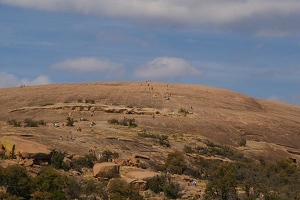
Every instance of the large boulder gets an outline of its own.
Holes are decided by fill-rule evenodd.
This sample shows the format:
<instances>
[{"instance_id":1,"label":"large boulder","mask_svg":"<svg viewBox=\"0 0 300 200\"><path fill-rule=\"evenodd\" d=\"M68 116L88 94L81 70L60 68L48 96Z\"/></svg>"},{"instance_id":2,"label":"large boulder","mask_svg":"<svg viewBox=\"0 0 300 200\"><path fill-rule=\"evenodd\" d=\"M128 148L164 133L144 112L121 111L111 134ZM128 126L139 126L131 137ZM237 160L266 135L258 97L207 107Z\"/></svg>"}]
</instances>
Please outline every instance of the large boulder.
<instances>
[{"instance_id":1,"label":"large boulder","mask_svg":"<svg viewBox=\"0 0 300 200\"><path fill-rule=\"evenodd\" d=\"M93 167L93 176L96 178L110 178L119 176L119 165L118 165L114 163L108 162L104 162L102 163L96 163Z\"/></svg>"},{"instance_id":2,"label":"large boulder","mask_svg":"<svg viewBox=\"0 0 300 200\"><path fill-rule=\"evenodd\" d=\"M150 178L152 178L160 174L158 172L150 171L144 170L146 171L132 171L127 173L126 176L127 177L133 179L142 180L146 180Z\"/></svg>"},{"instance_id":3,"label":"large boulder","mask_svg":"<svg viewBox=\"0 0 300 200\"><path fill-rule=\"evenodd\" d=\"M23 139L19 137L13 136L6 136L1 139L1 142L3 146L6 151L14 154L24 159L32 159L36 161L39 160L50 160L51 156L51 152L45 145L32 141Z\"/></svg>"}]
</instances>

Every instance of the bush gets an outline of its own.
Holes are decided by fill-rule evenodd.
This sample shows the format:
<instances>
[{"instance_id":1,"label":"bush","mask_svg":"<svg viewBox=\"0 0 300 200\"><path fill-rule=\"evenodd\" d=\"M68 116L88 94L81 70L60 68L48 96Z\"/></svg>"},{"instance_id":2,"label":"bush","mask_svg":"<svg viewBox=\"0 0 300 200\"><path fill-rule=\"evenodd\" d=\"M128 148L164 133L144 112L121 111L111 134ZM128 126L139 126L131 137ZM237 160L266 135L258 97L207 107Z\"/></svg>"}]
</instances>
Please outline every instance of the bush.
<instances>
[{"instance_id":1,"label":"bush","mask_svg":"<svg viewBox=\"0 0 300 200\"><path fill-rule=\"evenodd\" d=\"M151 134L152 133L148 133L145 131L141 132L138 132L138 136L140 137L151 138L157 138L157 135Z\"/></svg>"},{"instance_id":2,"label":"bush","mask_svg":"<svg viewBox=\"0 0 300 200\"><path fill-rule=\"evenodd\" d=\"M96 156L93 154L87 154L83 157L81 157L73 161L73 168L76 170L81 171L81 170L83 167L92 168L94 164L97 160Z\"/></svg>"},{"instance_id":3,"label":"bush","mask_svg":"<svg viewBox=\"0 0 300 200\"><path fill-rule=\"evenodd\" d=\"M246 139L241 139L240 143L239 141L239 146L241 146L245 147L246 145Z\"/></svg>"},{"instance_id":4,"label":"bush","mask_svg":"<svg viewBox=\"0 0 300 200\"><path fill-rule=\"evenodd\" d=\"M118 156L120 155L116 152L113 152L109 150L104 150L101 155L101 159L100 157L99 162L107 162L112 159L120 157Z\"/></svg>"},{"instance_id":5,"label":"bush","mask_svg":"<svg viewBox=\"0 0 300 200\"><path fill-rule=\"evenodd\" d=\"M194 153L193 149L192 148L192 147L185 145L183 149L184 152L187 153Z\"/></svg>"},{"instance_id":6,"label":"bush","mask_svg":"<svg viewBox=\"0 0 300 200\"><path fill-rule=\"evenodd\" d=\"M86 103L95 104L95 100L91 99L90 100L86 100Z\"/></svg>"},{"instance_id":7,"label":"bush","mask_svg":"<svg viewBox=\"0 0 300 200\"><path fill-rule=\"evenodd\" d=\"M167 195L165 196L172 199L176 199L180 197L179 192L180 192L180 188L179 184L172 181L169 181L169 183L165 185L163 190L165 195Z\"/></svg>"},{"instance_id":8,"label":"bush","mask_svg":"<svg viewBox=\"0 0 300 200\"><path fill-rule=\"evenodd\" d=\"M13 120L9 120L8 123L8 124L13 126L16 127L21 127L21 122L19 122L14 119Z\"/></svg>"},{"instance_id":9,"label":"bush","mask_svg":"<svg viewBox=\"0 0 300 200\"><path fill-rule=\"evenodd\" d=\"M162 146L169 147L170 147L170 143L168 139L168 136L166 135L153 134L149 133L151 134L145 132L144 130L143 132L139 132L138 135L138 136L143 137L149 138L153 138L156 143Z\"/></svg>"},{"instance_id":10,"label":"bush","mask_svg":"<svg viewBox=\"0 0 300 200\"><path fill-rule=\"evenodd\" d=\"M108 120L108 123L113 124L119 124L119 121L117 119L113 118L113 119Z\"/></svg>"},{"instance_id":11,"label":"bush","mask_svg":"<svg viewBox=\"0 0 300 200\"><path fill-rule=\"evenodd\" d=\"M60 169L69 170L69 167L66 166L63 161L66 155L66 153L63 153L59 151L54 151L52 152L51 161L51 166L52 166L57 169Z\"/></svg>"},{"instance_id":12,"label":"bush","mask_svg":"<svg viewBox=\"0 0 300 200\"><path fill-rule=\"evenodd\" d=\"M158 193L162 192L164 188L165 182L166 184L167 177L164 175L158 175L154 177L147 180L147 185L150 190L157 194Z\"/></svg>"},{"instance_id":13,"label":"bush","mask_svg":"<svg viewBox=\"0 0 300 200\"><path fill-rule=\"evenodd\" d=\"M187 165L184 156L181 152L175 151L177 152L170 153L168 154L167 159L165 163L165 169L169 172L178 174L182 174L187 168Z\"/></svg>"},{"instance_id":14,"label":"bush","mask_svg":"<svg viewBox=\"0 0 300 200\"><path fill-rule=\"evenodd\" d=\"M147 180L147 185L150 190L157 194L161 192L164 192L165 196L169 198L175 199L180 197L179 192L180 192L180 188L178 183L172 181L170 177L166 175L158 175L154 177Z\"/></svg>"},{"instance_id":15,"label":"bush","mask_svg":"<svg viewBox=\"0 0 300 200\"><path fill-rule=\"evenodd\" d=\"M29 119L25 119L24 122L24 127L38 127L39 123L40 122Z\"/></svg>"},{"instance_id":16,"label":"bush","mask_svg":"<svg viewBox=\"0 0 300 200\"><path fill-rule=\"evenodd\" d=\"M170 147L170 142L168 140L168 136L166 135L158 135L158 142L161 146Z\"/></svg>"},{"instance_id":17,"label":"bush","mask_svg":"<svg viewBox=\"0 0 300 200\"><path fill-rule=\"evenodd\" d=\"M67 121L66 126L68 126L73 127L74 125L74 119L70 117L67 117Z\"/></svg>"},{"instance_id":18,"label":"bush","mask_svg":"<svg viewBox=\"0 0 300 200\"><path fill-rule=\"evenodd\" d=\"M184 115L185 116L190 113L185 109L184 108L180 108L178 112L179 113Z\"/></svg>"},{"instance_id":19,"label":"bush","mask_svg":"<svg viewBox=\"0 0 300 200\"><path fill-rule=\"evenodd\" d=\"M131 186L124 181L119 179L112 179L109 183L107 188L109 193L110 199L116 199L123 200L121 199L128 200L126 199L135 200L143 200L144 198L140 195L138 191L133 189Z\"/></svg>"},{"instance_id":20,"label":"bush","mask_svg":"<svg viewBox=\"0 0 300 200\"><path fill-rule=\"evenodd\" d=\"M135 120L133 117L132 119L130 118L123 117L125 118L119 121L118 120L114 118L110 120L108 120L108 123L113 124L115 124L125 126L134 127L132 128L137 127L137 123L136 125Z\"/></svg>"}]
</instances>

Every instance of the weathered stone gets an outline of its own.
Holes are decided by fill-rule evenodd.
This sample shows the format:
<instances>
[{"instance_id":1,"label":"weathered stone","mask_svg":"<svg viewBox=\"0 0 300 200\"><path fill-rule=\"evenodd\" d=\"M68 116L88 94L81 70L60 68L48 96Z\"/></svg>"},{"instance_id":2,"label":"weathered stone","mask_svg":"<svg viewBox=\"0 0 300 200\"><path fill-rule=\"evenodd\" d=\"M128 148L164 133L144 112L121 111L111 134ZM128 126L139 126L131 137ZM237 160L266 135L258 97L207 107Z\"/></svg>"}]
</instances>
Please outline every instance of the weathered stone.
<instances>
[{"instance_id":1,"label":"weathered stone","mask_svg":"<svg viewBox=\"0 0 300 200\"><path fill-rule=\"evenodd\" d=\"M155 176L159 175L159 173L151 171L133 171L128 173L127 172L126 177L134 179L143 180L144 180L155 177Z\"/></svg>"},{"instance_id":2,"label":"weathered stone","mask_svg":"<svg viewBox=\"0 0 300 200\"><path fill-rule=\"evenodd\" d=\"M131 181L131 186L135 189L141 191L145 191L147 188L147 182L143 180L136 180L132 182Z\"/></svg>"},{"instance_id":3,"label":"weathered stone","mask_svg":"<svg viewBox=\"0 0 300 200\"><path fill-rule=\"evenodd\" d=\"M32 141L13 136L9 136L2 138L2 144L5 144L4 147L7 153L11 154L12 153L16 154L24 159L43 160L49 160L51 157L51 151L45 146L39 143Z\"/></svg>"},{"instance_id":4,"label":"weathered stone","mask_svg":"<svg viewBox=\"0 0 300 200\"><path fill-rule=\"evenodd\" d=\"M7 138L8 137L3 137L1 142L4 149L8 152L10 152L8 153L14 152L15 148L15 144L12 144L14 143Z\"/></svg>"},{"instance_id":5,"label":"weathered stone","mask_svg":"<svg viewBox=\"0 0 300 200\"><path fill-rule=\"evenodd\" d=\"M109 162L105 162L103 163L96 163L93 167L93 176L97 178L110 178L111 176L118 175L119 173L119 165L118 165L114 163Z\"/></svg>"},{"instance_id":6,"label":"weathered stone","mask_svg":"<svg viewBox=\"0 0 300 200\"><path fill-rule=\"evenodd\" d=\"M73 164L71 159L70 159L66 157L63 159L63 163L69 168L71 168Z\"/></svg>"},{"instance_id":7,"label":"weathered stone","mask_svg":"<svg viewBox=\"0 0 300 200\"><path fill-rule=\"evenodd\" d=\"M34 160L32 159L25 159L23 164L24 164L25 167L28 167L33 165L34 164Z\"/></svg>"}]
</instances>

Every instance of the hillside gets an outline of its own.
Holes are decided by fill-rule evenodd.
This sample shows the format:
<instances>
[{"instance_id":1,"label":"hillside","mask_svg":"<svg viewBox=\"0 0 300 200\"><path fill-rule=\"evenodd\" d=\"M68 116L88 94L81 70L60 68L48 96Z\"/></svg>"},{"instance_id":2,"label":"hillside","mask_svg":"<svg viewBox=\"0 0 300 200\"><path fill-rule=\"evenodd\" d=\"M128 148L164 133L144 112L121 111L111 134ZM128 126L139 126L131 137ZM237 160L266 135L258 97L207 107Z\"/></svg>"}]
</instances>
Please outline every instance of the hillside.
<instances>
[{"instance_id":1,"label":"hillside","mask_svg":"<svg viewBox=\"0 0 300 200\"><path fill-rule=\"evenodd\" d=\"M163 156L164 154L154 154L157 150L148 142L143 141L139 142L138 132L145 131L151 133L168 135L172 146L162 151L169 152L175 150L182 151L183 145L195 146L204 141L210 141L216 143L238 147L241 140L246 139L247 143L246 147L240 149L253 158L261 156L269 158L285 157L300 160L300 107L271 101L257 99L231 91L198 85L190 85L149 82L112 82L110 83L86 83L34 86L19 88L6 88L0 89L0 105L1 135L31 135L27 138L72 153L85 153L85 149L92 147L102 149L113 148L122 154L143 153L149 156ZM31 128L16 128L8 125L7 121L14 119L21 121L27 118L38 120L43 120L47 121L47 127ZM136 129L108 124L107 121L113 118L119 119L128 118L134 118L138 126ZM67 134L71 131L79 140L76 145L59 140L59 136ZM74 127L53 127L54 123L65 123L68 116L77 120ZM97 124L92 128L88 127L91 121ZM75 128L80 126L83 131L78 133ZM85 121L79 121L82 117Z\"/></svg>"}]
</instances>

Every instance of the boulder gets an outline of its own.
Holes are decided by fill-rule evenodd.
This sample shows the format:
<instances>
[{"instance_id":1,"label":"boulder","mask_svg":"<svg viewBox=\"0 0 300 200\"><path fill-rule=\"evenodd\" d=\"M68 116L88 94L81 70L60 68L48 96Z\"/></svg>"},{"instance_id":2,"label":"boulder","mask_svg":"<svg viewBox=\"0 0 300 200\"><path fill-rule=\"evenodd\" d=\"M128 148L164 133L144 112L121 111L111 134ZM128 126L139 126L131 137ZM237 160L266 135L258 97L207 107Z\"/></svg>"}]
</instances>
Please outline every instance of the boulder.
<instances>
[{"instance_id":1,"label":"boulder","mask_svg":"<svg viewBox=\"0 0 300 200\"><path fill-rule=\"evenodd\" d=\"M32 159L25 159L23 163L25 167L33 166L34 162L34 160Z\"/></svg>"},{"instance_id":2,"label":"boulder","mask_svg":"<svg viewBox=\"0 0 300 200\"><path fill-rule=\"evenodd\" d=\"M12 142L8 137L3 137L1 141L2 147L3 148L7 151L6 152L12 153L13 151L14 153L15 148L15 144L13 144L13 140Z\"/></svg>"},{"instance_id":3,"label":"boulder","mask_svg":"<svg viewBox=\"0 0 300 200\"><path fill-rule=\"evenodd\" d=\"M135 189L141 191L145 191L147 188L147 182L143 180L136 180L130 183L130 185Z\"/></svg>"},{"instance_id":4,"label":"boulder","mask_svg":"<svg viewBox=\"0 0 300 200\"><path fill-rule=\"evenodd\" d=\"M64 165L68 167L69 168L71 168L73 164L71 159L70 159L66 157L64 157L63 161Z\"/></svg>"},{"instance_id":5,"label":"boulder","mask_svg":"<svg viewBox=\"0 0 300 200\"><path fill-rule=\"evenodd\" d=\"M14 136L6 136L2 138L2 145L3 145L6 152L8 152L16 154L22 158L25 159L42 160L50 160L51 156L51 152L46 146L39 143L33 141L27 140Z\"/></svg>"},{"instance_id":6,"label":"boulder","mask_svg":"<svg viewBox=\"0 0 300 200\"><path fill-rule=\"evenodd\" d=\"M160 174L157 172L152 171L148 171L144 170L146 171L133 171L126 174L126 177L139 180L146 180L150 178L152 178Z\"/></svg>"},{"instance_id":7,"label":"boulder","mask_svg":"<svg viewBox=\"0 0 300 200\"><path fill-rule=\"evenodd\" d=\"M109 178L117 176L119 173L119 165L118 165L114 163L108 162L105 162L101 163L96 163L93 167L93 176L96 178Z\"/></svg>"}]
</instances>

